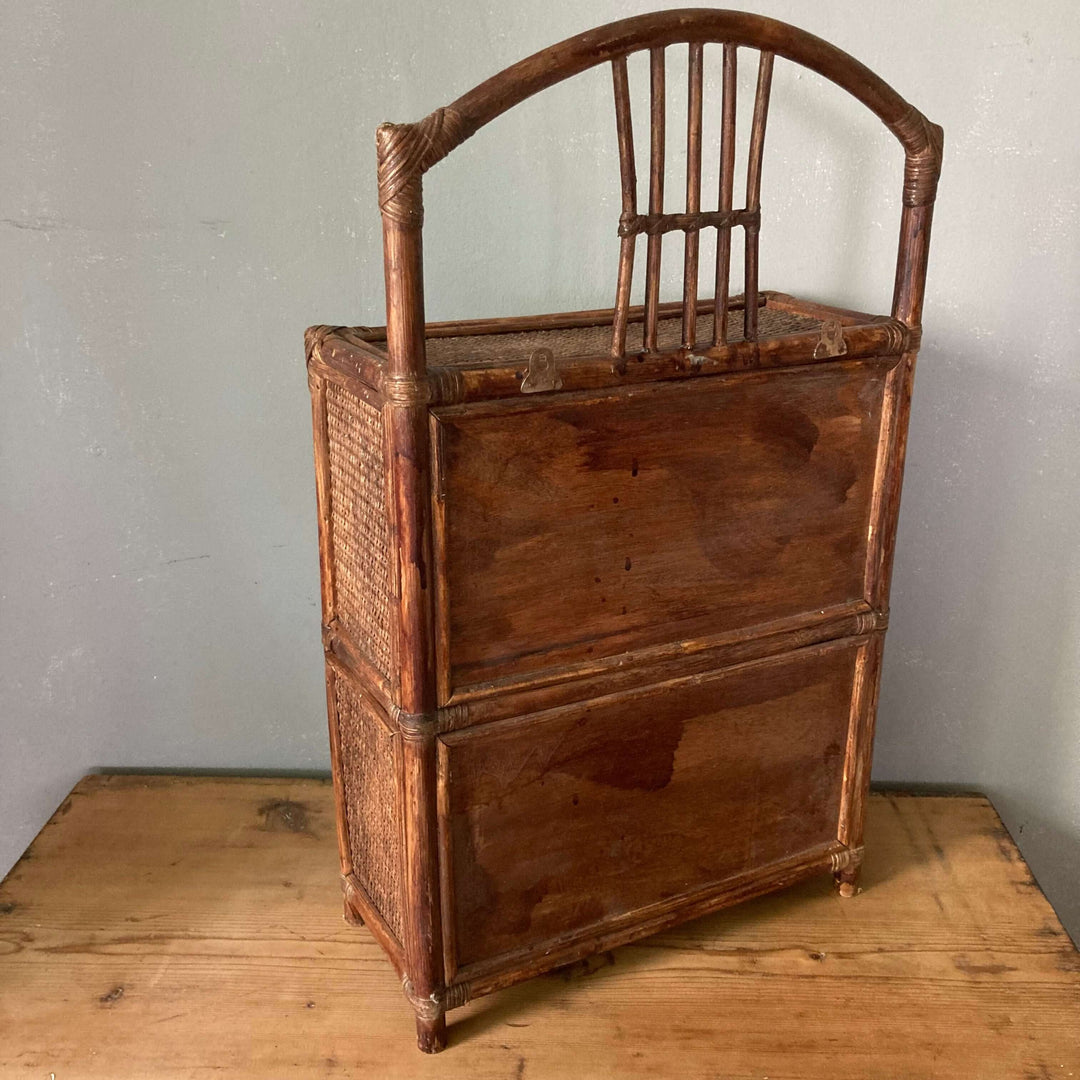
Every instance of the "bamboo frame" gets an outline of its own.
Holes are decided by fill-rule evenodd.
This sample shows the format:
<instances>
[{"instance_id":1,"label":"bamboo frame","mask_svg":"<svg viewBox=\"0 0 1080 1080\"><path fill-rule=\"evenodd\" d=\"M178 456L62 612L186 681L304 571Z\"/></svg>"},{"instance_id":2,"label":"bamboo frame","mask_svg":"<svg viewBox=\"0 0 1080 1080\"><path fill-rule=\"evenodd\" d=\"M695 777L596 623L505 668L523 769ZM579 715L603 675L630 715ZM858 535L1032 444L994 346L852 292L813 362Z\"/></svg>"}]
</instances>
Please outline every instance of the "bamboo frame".
<instances>
[{"instance_id":1,"label":"bamboo frame","mask_svg":"<svg viewBox=\"0 0 1080 1080\"><path fill-rule=\"evenodd\" d=\"M650 72L651 134L649 198L649 216L654 217L663 214L666 124L665 79L665 56L663 47L650 49ZM656 351L659 293L662 258L662 233L655 232L648 235L646 261L644 333L644 348L647 353Z\"/></svg>"},{"instance_id":2,"label":"bamboo frame","mask_svg":"<svg viewBox=\"0 0 1080 1080\"><path fill-rule=\"evenodd\" d=\"M425 344L422 243L422 175L482 126L535 93L598 64L611 62L621 178L620 252L610 352L617 360L625 358L636 241L641 232L647 236L643 321L644 360L656 352L663 235L683 230L682 349L696 350L697 290L701 228L717 228L713 360L717 365L743 356L726 350L732 227L744 227L746 246L744 323L747 349L756 357L768 354L756 341L761 167L774 57L779 56L818 72L857 98L885 123L905 148L904 196L892 311L908 349L889 376L890 437L878 469L890 475L878 507L885 525L871 544L869 612L850 613L856 632L865 627L878 636L866 648L849 734L849 752L858 759L844 793L844 820L835 846L752 877L733 890L696 899L686 910L707 910L738 895L751 895L824 866L852 877L857 862L880 649L879 605L887 593L911 378L921 316L932 210L941 158L941 131L862 64L819 38L774 20L731 11L673 10L623 20L567 40L512 66L416 124L384 125L377 136L386 287L386 369L379 382L390 472L388 506L396 564L390 713L398 733L405 860L405 939L402 943L406 993L416 1012L419 1046L430 1052L445 1046L445 1011L469 996L444 966L443 917L445 880L440 873L437 793L437 735L447 714L438 707L435 605L437 566L432 544L433 474L429 431L430 405L439 388L428 377ZM689 46L685 214L664 214L666 88L665 49L678 43ZM716 211L701 210L702 102L704 44L723 44L723 92L720 179ZM650 164L648 214L638 215L637 182L626 57L644 49L650 54ZM746 207L733 209L737 49L756 49L760 56L748 161ZM546 957L525 959L520 970L478 975L471 992L484 992L550 966ZM896 336L892 328L846 327L840 342L855 346L861 332L868 342ZM655 927L640 922L609 939L628 940ZM353 910L370 908L353 886ZM324 598L330 613L329 569L325 569ZM565 956L579 955L579 945L567 945ZM327 537L323 557L332 557ZM596 948L591 938L580 951ZM654 925L669 925L667 914Z\"/></svg>"},{"instance_id":3,"label":"bamboo frame","mask_svg":"<svg viewBox=\"0 0 1080 1080\"><path fill-rule=\"evenodd\" d=\"M723 49L721 153L719 188L719 210L725 214L732 211L734 181L737 87L737 53L735 44L725 43ZM731 224L719 227L717 237L713 346L726 344L730 281Z\"/></svg>"},{"instance_id":4,"label":"bamboo frame","mask_svg":"<svg viewBox=\"0 0 1080 1080\"><path fill-rule=\"evenodd\" d=\"M760 213L760 191L765 133L770 95L774 56L772 52L762 51L760 57L748 157L746 192L746 212L757 217ZM744 336L747 341L755 341L757 337L757 313L759 237L760 220L752 220L745 227L744 294L746 298L744 313Z\"/></svg>"},{"instance_id":5,"label":"bamboo frame","mask_svg":"<svg viewBox=\"0 0 1080 1080\"><path fill-rule=\"evenodd\" d=\"M612 61L622 194L622 212L624 218L637 216L637 183L626 56L619 56ZM631 294L636 236L628 235L621 238L616 301L613 316L612 356L622 356L625 351L626 333Z\"/></svg>"},{"instance_id":6,"label":"bamboo frame","mask_svg":"<svg viewBox=\"0 0 1080 1080\"><path fill-rule=\"evenodd\" d=\"M686 211L688 216L700 213L702 153L703 63L704 45L699 42L691 42L689 46L688 67L687 154L686 177ZM698 229L690 229L685 233L684 252L683 322L683 346L693 350L696 340L699 248L700 234Z\"/></svg>"}]
</instances>

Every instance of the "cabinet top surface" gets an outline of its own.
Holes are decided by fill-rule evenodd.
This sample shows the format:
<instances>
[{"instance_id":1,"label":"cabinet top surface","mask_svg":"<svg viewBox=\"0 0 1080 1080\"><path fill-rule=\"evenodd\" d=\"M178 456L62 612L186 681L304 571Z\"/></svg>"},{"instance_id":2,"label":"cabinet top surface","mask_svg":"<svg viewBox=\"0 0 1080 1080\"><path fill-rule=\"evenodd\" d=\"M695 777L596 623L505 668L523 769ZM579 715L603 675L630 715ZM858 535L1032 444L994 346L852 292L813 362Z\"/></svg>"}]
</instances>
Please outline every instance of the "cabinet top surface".
<instances>
[{"instance_id":1,"label":"cabinet top surface","mask_svg":"<svg viewBox=\"0 0 1080 1080\"><path fill-rule=\"evenodd\" d=\"M630 309L626 352L616 358L610 352L612 309L603 309L520 317L435 323L426 325L425 348L433 402L478 400L547 392L600 389L628 384L802 365L841 357L856 358L896 355L918 346L918 335L893 319L810 302L781 293L767 292L758 300L757 340L744 339L744 302L738 297L729 306L725 344L712 346L713 312L703 303L698 319L697 348L682 347L681 304L661 304L656 349L646 351L642 346L642 308ZM385 327L318 327L308 330L308 364L333 378L362 383L376 393L383 392L387 366L387 344Z\"/></svg>"}]
</instances>

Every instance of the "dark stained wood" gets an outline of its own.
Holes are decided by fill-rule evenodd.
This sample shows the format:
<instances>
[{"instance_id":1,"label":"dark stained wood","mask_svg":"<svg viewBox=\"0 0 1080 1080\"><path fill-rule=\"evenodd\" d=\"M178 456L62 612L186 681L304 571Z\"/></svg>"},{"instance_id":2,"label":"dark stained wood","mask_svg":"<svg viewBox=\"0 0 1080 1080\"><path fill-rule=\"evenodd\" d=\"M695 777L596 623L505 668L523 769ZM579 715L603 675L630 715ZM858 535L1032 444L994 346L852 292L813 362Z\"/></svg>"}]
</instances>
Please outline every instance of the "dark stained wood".
<instances>
[{"instance_id":1,"label":"dark stained wood","mask_svg":"<svg viewBox=\"0 0 1080 1080\"><path fill-rule=\"evenodd\" d=\"M368 896L353 874L349 873L343 877L342 884L345 908L345 919L350 925L366 927L390 960L399 978L405 976L407 965L401 946L387 925L374 901Z\"/></svg>"},{"instance_id":2,"label":"dark stained wood","mask_svg":"<svg viewBox=\"0 0 1080 1080\"><path fill-rule=\"evenodd\" d=\"M921 325L921 319L929 245L930 228L933 206L929 204L915 207L905 206L902 213L900 251L897 268L893 306L893 317L909 326Z\"/></svg>"},{"instance_id":3,"label":"dark stained wood","mask_svg":"<svg viewBox=\"0 0 1080 1080\"><path fill-rule=\"evenodd\" d=\"M547 313L486 319L452 320L426 323L425 336L426 340L467 336L499 335L526 330L560 329L587 326L608 326L612 322L613 308L602 308L569 312ZM385 342L386 334L385 327L369 327L351 328L332 328L355 346L376 346L368 354L385 364L385 349L378 347ZM644 317L644 305L631 305L627 314L628 323L641 323ZM659 313L661 317L680 312L681 304L677 302L660 302ZM730 299L730 308L741 310L743 303L742 296ZM770 292L761 296L759 303L765 303L767 296L787 296Z\"/></svg>"},{"instance_id":4,"label":"dark stained wood","mask_svg":"<svg viewBox=\"0 0 1080 1080\"><path fill-rule=\"evenodd\" d=\"M703 376L810 366L833 359L816 355L822 334L820 328L754 342L738 342L716 349L703 347L693 352L681 348L628 358L625 364L613 364L609 354L562 356L556 360L562 390L568 392L609 390L664 381L699 381ZM433 395L433 404L451 404L521 398L521 385L527 365L518 360L482 359L474 365L432 369L433 380L449 376ZM881 322L843 330L846 358L897 357L903 340L895 324Z\"/></svg>"},{"instance_id":5,"label":"dark stained wood","mask_svg":"<svg viewBox=\"0 0 1080 1080\"><path fill-rule=\"evenodd\" d=\"M880 679L880 667L884 637L877 634L859 649L856 660L848 726L838 839L850 849L862 851L874 728ZM836 871L836 879L842 896L853 896L857 887L860 861Z\"/></svg>"},{"instance_id":6,"label":"dark stained wood","mask_svg":"<svg viewBox=\"0 0 1080 1080\"><path fill-rule=\"evenodd\" d=\"M696 215L700 210L701 187L703 83L703 43L693 42L689 45L688 66L688 110L687 133L686 208L688 215ZM692 229L686 232L684 250L683 346L692 350L696 342L699 244L700 234L698 230Z\"/></svg>"},{"instance_id":7,"label":"dark stained wood","mask_svg":"<svg viewBox=\"0 0 1080 1080\"><path fill-rule=\"evenodd\" d=\"M453 878L446 919L453 919L455 950L448 958L448 974L466 979L504 967L506 954L542 951L563 938L594 936L611 920L678 906L732 878L787 860L792 854L835 847L856 648L841 642L655 687L642 694L619 695L441 737L442 784L448 792L443 832L444 858Z\"/></svg>"},{"instance_id":8,"label":"dark stained wood","mask_svg":"<svg viewBox=\"0 0 1080 1080\"><path fill-rule=\"evenodd\" d=\"M737 71L737 47L732 43L726 42L723 47L722 90L722 117L719 186L719 210L730 213L733 205L734 173L736 141ZM714 346L726 344L730 281L731 227L720 227L717 234L716 268L714 310Z\"/></svg>"},{"instance_id":9,"label":"dark stained wood","mask_svg":"<svg viewBox=\"0 0 1080 1080\"><path fill-rule=\"evenodd\" d=\"M747 210L753 214L760 214L760 190L764 143L770 95L774 55L764 50L760 56L748 156L746 199ZM754 221L745 227L745 259L744 268L746 305L744 309L744 336L749 342L757 339L757 314L759 237L760 222Z\"/></svg>"},{"instance_id":10,"label":"dark stained wood","mask_svg":"<svg viewBox=\"0 0 1080 1080\"><path fill-rule=\"evenodd\" d=\"M667 641L718 633L863 597L868 523L887 363L873 361L835 364L788 373L782 380L758 373L729 375L690 386L658 384L598 397L461 406L439 411L445 517L439 540L447 582L448 685L455 689L545 668L578 656L597 658Z\"/></svg>"},{"instance_id":11,"label":"dark stained wood","mask_svg":"<svg viewBox=\"0 0 1080 1080\"><path fill-rule=\"evenodd\" d=\"M841 323L848 358L898 356L917 342L917 333L887 317L854 313L766 291L759 299L759 306L806 317L806 329L752 342L736 341L718 348L701 343L691 352L680 345L648 356L634 349L614 364L602 333L591 355L574 348L564 349L568 338L557 332L550 341L564 391L591 390L664 380L689 379L726 372L799 366L832 360L817 354L823 320ZM611 308L541 317L531 316L500 320L498 333L489 319L448 324L458 328L457 337L476 344L475 361L466 357L452 364L428 364L431 405L520 397L525 366L518 335L590 327L610 327L615 314ZM366 393L381 406L386 357L380 341L361 342L349 334L331 335L310 362L311 369L355 392L360 384L357 369L379 357L380 366ZM659 305L661 319L681 314L682 301ZM628 312L628 324L641 323L643 308L635 305ZM743 300L739 296L730 302L731 312L742 312ZM699 308L710 309L712 299L699 299ZM455 336L428 332L428 340Z\"/></svg>"},{"instance_id":12,"label":"dark stained wood","mask_svg":"<svg viewBox=\"0 0 1080 1080\"><path fill-rule=\"evenodd\" d=\"M396 551L397 617L395 689L399 710L408 715L422 715L435 706L432 564L430 542L430 480L427 430L421 230L417 215L403 221L384 211L383 233L387 312L388 397L383 412L387 433L390 491L389 505ZM439 959L442 949L435 825L435 766L433 732L422 729L403 733L401 757L401 797L403 805L407 923L405 944L410 1000L437 997L443 988ZM444 1010L417 1010L417 1037L420 1050L434 1053L446 1045ZM380 139L380 165L386 160L386 139Z\"/></svg>"},{"instance_id":13,"label":"dark stained wood","mask_svg":"<svg viewBox=\"0 0 1080 1080\"><path fill-rule=\"evenodd\" d=\"M324 644L328 663L336 663L350 674L383 711L389 711L394 695L387 678L374 667L362 650L351 639L347 631L338 621L324 629Z\"/></svg>"},{"instance_id":14,"label":"dark stained wood","mask_svg":"<svg viewBox=\"0 0 1080 1080\"><path fill-rule=\"evenodd\" d=\"M331 665L327 664L325 672L331 769L334 789L335 814L340 872L344 879L351 871L351 857L347 827L346 802L342 775L339 728L334 692L334 683L337 673Z\"/></svg>"},{"instance_id":15,"label":"dark stained wood","mask_svg":"<svg viewBox=\"0 0 1080 1080\"><path fill-rule=\"evenodd\" d=\"M786 23L745 12L714 9L676 9L628 18L573 37L541 51L496 74L447 106L462 118L456 139L448 142L446 152L502 113L550 86L619 55L690 41L732 43L769 52L811 69L841 87L877 115L899 140L910 158L927 152L933 141L929 130L912 122L912 107L882 78L848 54L820 38Z\"/></svg>"},{"instance_id":16,"label":"dark stained wood","mask_svg":"<svg viewBox=\"0 0 1080 1080\"><path fill-rule=\"evenodd\" d=\"M760 295L760 302L774 309L788 311L804 316L826 320L835 320L845 326L894 321L881 316L845 308L830 304L823 304L802 298L798 298L776 290L763 290ZM899 328L904 324L897 324Z\"/></svg>"},{"instance_id":17,"label":"dark stained wood","mask_svg":"<svg viewBox=\"0 0 1080 1080\"><path fill-rule=\"evenodd\" d=\"M880 610L887 610L905 458L916 354L913 350L905 354L890 374L886 384L886 404L889 421L879 449L878 477L875 483L875 505L872 520L874 524L868 551L866 595L869 601Z\"/></svg>"},{"instance_id":18,"label":"dark stained wood","mask_svg":"<svg viewBox=\"0 0 1080 1080\"><path fill-rule=\"evenodd\" d=\"M453 704L439 710L440 729L455 730L617 692L642 689L673 678L681 678L789 652L803 647L848 637L864 639L887 628L887 617L874 611L862 600L718 634L679 640L594 659L580 659L508 679L475 684L454 694Z\"/></svg>"},{"instance_id":19,"label":"dark stained wood","mask_svg":"<svg viewBox=\"0 0 1080 1080\"><path fill-rule=\"evenodd\" d=\"M666 124L665 74L665 54L663 48L652 48L650 52L650 118L651 122L649 204L649 215L663 215ZM657 322L662 255L662 234L649 234L647 241L644 317L644 350L652 353L656 348Z\"/></svg>"},{"instance_id":20,"label":"dark stained wood","mask_svg":"<svg viewBox=\"0 0 1080 1080\"><path fill-rule=\"evenodd\" d=\"M637 181L626 57L617 57L612 61L619 154L622 203L622 215L635 215L637 211ZM616 301L612 322L613 331L612 354L618 357L624 354L632 285L636 234L621 237Z\"/></svg>"},{"instance_id":21,"label":"dark stained wood","mask_svg":"<svg viewBox=\"0 0 1080 1080\"><path fill-rule=\"evenodd\" d=\"M320 570L322 625L327 627L334 619L333 546L329 496L330 484L329 445L326 412L326 383L324 378L316 372L309 369L309 386L312 402L313 433Z\"/></svg>"},{"instance_id":22,"label":"dark stained wood","mask_svg":"<svg viewBox=\"0 0 1080 1080\"><path fill-rule=\"evenodd\" d=\"M819 872L832 872L844 897L858 891L874 724L915 359L919 345L931 219L942 150L942 131L855 59L806 32L757 15L708 9L663 11L599 27L527 58L414 124L383 124L376 140L386 288L386 327L312 327L306 339L314 428L331 751L346 918L369 927L399 972L423 1051L445 1046L445 1013L474 997ZM482 126L538 91L603 62L612 65L621 190L616 300L613 309L432 324L424 323L422 176ZM759 291L760 182L774 56L806 66L852 94L884 122L905 149L902 213L891 318ZM688 47L686 211L665 214L665 49ZM716 208L701 205L704 44L723 43L719 192ZM639 215L627 56L641 50L650 56L649 211ZM737 49L760 52L753 120L748 134L746 206L733 205ZM663 236L684 232L682 299L660 300ZM714 296L697 297L701 230L718 230ZM745 229L745 296L729 298L731 234ZM637 238L647 237L643 305L630 305ZM742 311L744 340L730 330L731 311Z\"/></svg>"}]
</instances>

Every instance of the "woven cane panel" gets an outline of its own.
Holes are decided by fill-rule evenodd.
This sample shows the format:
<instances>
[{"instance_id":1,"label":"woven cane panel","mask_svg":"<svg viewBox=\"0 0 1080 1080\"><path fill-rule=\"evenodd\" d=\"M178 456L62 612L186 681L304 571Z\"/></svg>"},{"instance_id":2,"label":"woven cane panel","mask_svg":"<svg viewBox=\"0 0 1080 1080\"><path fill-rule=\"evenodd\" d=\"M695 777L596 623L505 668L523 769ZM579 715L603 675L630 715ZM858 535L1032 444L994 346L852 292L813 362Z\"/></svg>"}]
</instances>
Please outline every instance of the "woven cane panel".
<instances>
[{"instance_id":1,"label":"woven cane panel","mask_svg":"<svg viewBox=\"0 0 1080 1080\"><path fill-rule=\"evenodd\" d=\"M401 907L402 859L401 824L393 751L393 737L362 703L359 695L342 677L335 679L335 695L340 745L341 770L344 786L350 853L354 875L399 941L403 938Z\"/></svg>"},{"instance_id":2,"label":"woven cane panel","mask_svg":"<svg viewBox=\"0 0 1080 1080\"><path fill-rule=\"evenodd\" d=\"M426 343L427 358L432 364L455 365L476 362L526 360L536 348L550 348L555 356L606 355L610 349L612 331L609 325L497 334L439 338L429 338ZM768 339L815 330L821 326L820 320L764 306L758 313L758 339ZM658 351L679 349L682 338L682 314L658 321ZM704 348L712 344L713 318L711 312L698 317L696 339ZM729 312L727 343L744 341L742 310ZM628 325L626 351L631 353L642 349L643 324L639 322Z\"/></svg>"},{"instance_id":3,"label":"woven cane panel","mask_svg":"<svg viewBox=\"0 0 1080 1080\"><path fill-rule=\"evenodd\" d=\"M327 386L327 414L331 483L330 500L334 565L335 611L348 636L384 675L390 674L390 559L386 504L382 413L337 384Z\"/></svg>"}]
</instances>

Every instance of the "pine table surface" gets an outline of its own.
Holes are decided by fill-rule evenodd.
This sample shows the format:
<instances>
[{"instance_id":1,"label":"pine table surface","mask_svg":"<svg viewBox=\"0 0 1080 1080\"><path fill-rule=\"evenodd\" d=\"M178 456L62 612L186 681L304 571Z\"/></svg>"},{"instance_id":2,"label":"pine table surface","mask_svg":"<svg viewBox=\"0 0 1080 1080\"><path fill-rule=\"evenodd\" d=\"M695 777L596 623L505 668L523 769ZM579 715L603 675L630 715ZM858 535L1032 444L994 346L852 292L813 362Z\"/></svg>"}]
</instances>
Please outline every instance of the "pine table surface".
<instances>
[{"instance_id":1,"label":"pine table surface","mask_svg":"<svg viewBox=\"0 0 1080 1080\"><path fill-rule=\"evenodd\" d=\"M432 1058L415 1049L414 1020L390 964L367 931L343 922L330 783L318 779L109 775L82 779L0 887L0 1077L42 1080L385 1078L423 1077L516 1080L661 1077L718 1080L1080 1079L1080 958L988 800L982 797L875 794L870 802L861 893L848 901L836 895L828 874L470 1003L450 1014L450 1049Z\"/></svg>"}]
</instances>

